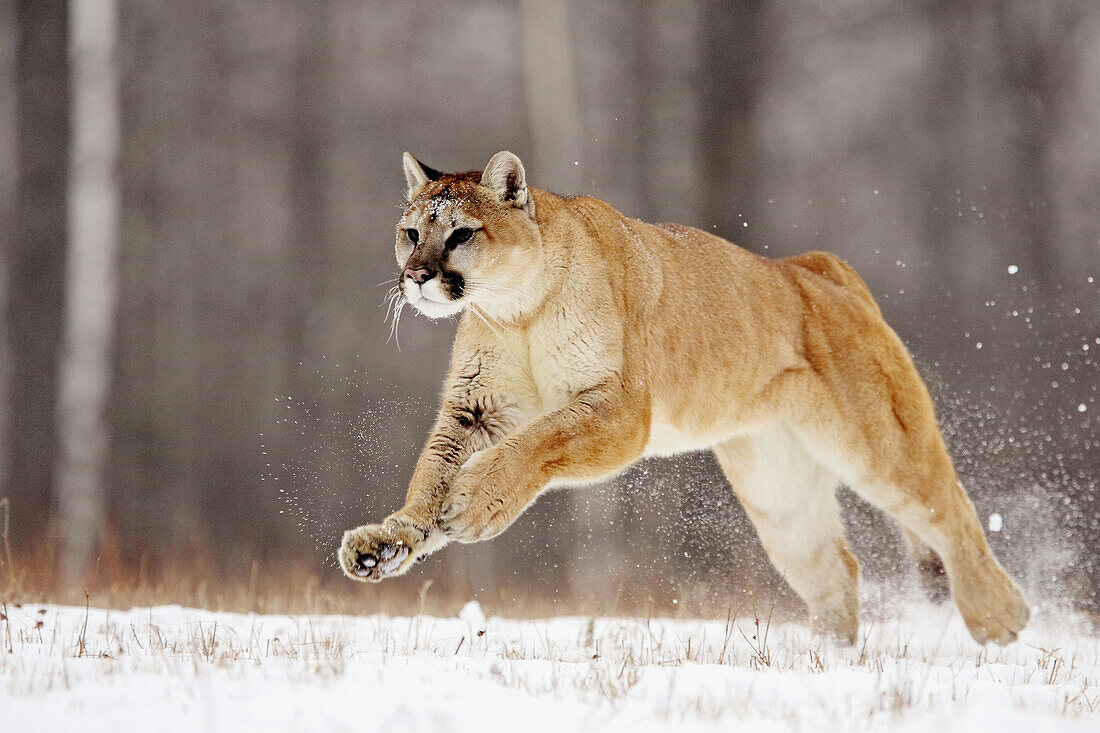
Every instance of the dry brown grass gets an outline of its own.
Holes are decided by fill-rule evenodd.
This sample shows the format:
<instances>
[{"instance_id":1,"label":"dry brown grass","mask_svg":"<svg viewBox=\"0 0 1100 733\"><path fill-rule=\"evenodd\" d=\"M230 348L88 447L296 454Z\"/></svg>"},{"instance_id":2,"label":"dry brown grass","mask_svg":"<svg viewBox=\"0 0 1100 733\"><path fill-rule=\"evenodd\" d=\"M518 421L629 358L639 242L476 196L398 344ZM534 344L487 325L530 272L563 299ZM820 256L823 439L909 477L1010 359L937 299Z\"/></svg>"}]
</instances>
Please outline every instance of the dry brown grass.
<instances>
[{"instance_id":1,"label":"dry brown grass","mask_svg":"<svg viewBox=\"0 0 1100 733\"><path fill-rule=\"evenodd\" d=\"M338 572L291 561L274 567L254 560L246 573L204 564L142 564L132 567L101 562L88 576L70 582L50 563L17 557L6 561L0 576L0 601L15 604L38 603L120 609L151 606L172 605L240 613L327 615L331 614L407 616L421 614L450 618L469 600L477 599L489 614L519 619L561 616L602 616L724 618L733 606L756 601L751 592L731 603L714 601L709 590L701 587L696 595L689 587L641 598L596 594L557 594L552 597L537 596L521 585L500 585L487 592L456 584L445 589L430 580L404 579L369 586L345 580ZM788 620L801 618L800 605L789 597L779 597L760 602L778 619Z\"/></svg>"},{"instance_id":2,"label":"dry brown grass","mask_svg":"<svg viewBox=\"0 0 1100 733\"><path fill-rule=\"evenodd\" d=\"M87 570L73 576L63 564L56 539L42 541L36 548L14 551L8 541L6 500L0 500L0 604L51 604L118 609L167 605L178 605L215 611L322 615L335 614L408 616L418 614L451 617L467 602L476 598L488 613L513 618L541 618L566 615L603 616L725 618L733 606L760 606L779 620L801 619L802 606L791 594L775 593L765 588L762 599L748 588L727 598L704 583L666 587L634 578L608 578L599 591L554 590L552 595L540 594L518 578L511 583L499 583L486 590L449 577L446 585L414 575L369 585L349 581L335 568L289 559L273 563L255 558L230 566L214 561L198 543L167 552L167 560L145 553L127 555L116 538L107 534L101 543L101 554ZM633 592L622 590L632 583Z\"/></svg>"}]
</instances>

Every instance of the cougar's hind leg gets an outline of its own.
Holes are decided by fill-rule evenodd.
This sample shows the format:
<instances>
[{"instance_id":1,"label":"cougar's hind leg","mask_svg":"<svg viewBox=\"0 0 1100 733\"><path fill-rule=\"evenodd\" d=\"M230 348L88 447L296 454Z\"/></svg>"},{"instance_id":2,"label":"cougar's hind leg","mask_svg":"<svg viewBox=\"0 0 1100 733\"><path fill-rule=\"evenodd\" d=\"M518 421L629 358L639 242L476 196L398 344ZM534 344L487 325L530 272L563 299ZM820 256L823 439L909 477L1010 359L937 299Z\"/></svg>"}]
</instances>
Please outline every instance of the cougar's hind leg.
<instances>
[{"instance_id":1,"label":"cougar's hind leg","mask_svg":"<svg viewBox=\"0 0 1100 733\"><path fill-rule=\"evenodd\" d=\"M932 403L916 371L900 359L882 364L880 379L839 385L830 397L815 398L816 411L804 413L798 429L811 454L830 467L856 492L891 515L921 545L929 547L934 556L920 551L932 570L935 556L942 561L955 601L972 636L979 642L1008 643L1016 639L1030 615L1023 594L994 557L987 544L977 514L956 475L937 423Z\"/></svg>"},{"instance_id":2,"label":"cougar's hind leg","mask_svg":"<svg viewBox=\"0 0 1100 733\"><path fill-rule=\"evenodd\" d=\"M922 588L929 599L937 603L942 603L950 598L950 590L944 565L940 557L912 531L903 528L902 531L909 553L916 563L919 580Z\"/></svg>"},{"instance_id":3,"label":"cougar's hind leg","mask_svg":"<svg viewBox=\"0 0 1100 733\"><path fill-rule=\"evenodd\" d=\"M751 437L733 439L712 449L719 464L753 524L771 561L787 582L807 605L812 627L850 644L855 642L858 629L858 598L859 566L847 543L835 494L837 481L834 475L809 455L789 429L778 427Z\"/></svg>"},{"instance_id":4,"label":"cougar's hind leg","mask_svg":"<svg viewBox=\"0 0 1100 733\"><path fill-rule=\"evenodd\" d=\"M932 470L926 465L913 464L891 477L874 476L853 484L853 489L888 512L942 560L958 608L972 636L981 644L991 640L1001 644L1013 642L1028 620L1029 610L1021 592L990 551L974 508L952 471L950 477L942 475L946 469ZM950 463L945 455L928 461L934 464Z\"/></svg>"}]
</instances>

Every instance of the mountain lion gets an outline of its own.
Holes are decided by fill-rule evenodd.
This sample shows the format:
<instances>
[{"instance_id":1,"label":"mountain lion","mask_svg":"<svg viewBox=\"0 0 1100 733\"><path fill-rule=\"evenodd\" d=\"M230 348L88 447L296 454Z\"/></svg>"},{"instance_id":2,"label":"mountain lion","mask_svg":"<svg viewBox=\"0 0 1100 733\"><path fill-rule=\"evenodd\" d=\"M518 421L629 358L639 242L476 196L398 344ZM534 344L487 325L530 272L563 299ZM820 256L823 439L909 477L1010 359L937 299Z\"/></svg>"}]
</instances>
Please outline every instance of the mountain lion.
<instances>
[{"instance_id":1,"label":"mountain lion","mask_svg":"<svg viewBox=\"0 0 1100 733\"><path fill-rule=\"evenodd\" d=\"M834 490L842 482L898 520L921 566L946 571L959 610L976 641L1012 642L1028 620L1026 600L992 554L944 445L928 392L900 339L884 320L868 289L852 268L832 254L812 252L780 260L766 259L698 229L672 224L653 225L626 217L601 200L585 196L565 197L528 186L520 159L500 151L482 172L443 174L404 154L408 202L395 232L400 298L433 319L462 313L440 412L413 474L404 506L380 523L345 532L338 557L348 577L371 582L398 575L449 541L478 542L499 534L551 484L598 481L644 457L711 449L748 514L772 562L808 606L812 627L853 643L857 634L859 568L844 535Z\"/></svg>"}]
</instances>

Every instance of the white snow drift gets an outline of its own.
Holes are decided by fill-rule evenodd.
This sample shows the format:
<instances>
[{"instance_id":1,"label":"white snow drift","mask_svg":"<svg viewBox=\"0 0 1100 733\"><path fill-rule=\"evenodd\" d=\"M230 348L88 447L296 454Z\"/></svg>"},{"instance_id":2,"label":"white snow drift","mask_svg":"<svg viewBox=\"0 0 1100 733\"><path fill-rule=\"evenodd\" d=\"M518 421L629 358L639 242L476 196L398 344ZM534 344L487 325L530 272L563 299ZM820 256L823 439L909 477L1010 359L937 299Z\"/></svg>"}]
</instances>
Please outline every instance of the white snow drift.
<instances>
[{"instance_id":1,"label":"white snow drift","mask_svg":"<svg viewBox=\"0 0 1100 733\"><path fill-rule=\"evenodd\" d=\"M476 731L673 730L805 731L894 730L977 731L1100 730L1100 689L1096 688L1100 642L1078 618L1039 615L1017 644L1005 649L974 645L951 607L921 607L888 622L864 619L863 638L854 648L839 647L796 624L770 624L743 611L732 621L558 618L530 621L486 618L472 605L456 618L327 617L238 615L172 607L120 611L27 605L7 609L7 620L0 621L0 731L157 731Z\"/></svg>"}]
</instances>

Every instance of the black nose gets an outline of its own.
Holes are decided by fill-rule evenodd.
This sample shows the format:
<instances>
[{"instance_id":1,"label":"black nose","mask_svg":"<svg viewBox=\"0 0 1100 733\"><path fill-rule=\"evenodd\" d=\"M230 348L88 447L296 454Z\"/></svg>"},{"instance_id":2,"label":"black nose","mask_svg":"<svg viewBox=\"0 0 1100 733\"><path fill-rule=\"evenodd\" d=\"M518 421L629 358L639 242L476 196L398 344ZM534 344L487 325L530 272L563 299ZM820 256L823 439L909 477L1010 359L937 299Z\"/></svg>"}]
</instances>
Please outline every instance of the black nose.
<instances>
[{"instance_id":1,"label":"black nose","mask_svg":"<svg viewBox=\"0 0 1100 733\"><path fill-rule=\"evenodd\" d=\"M403 273L404 276L408 277L418 284L421 284L433 278L436 273L432 270L424 268L412 269L414 268L406 268Z\"/></svg>"}]
</instances>

